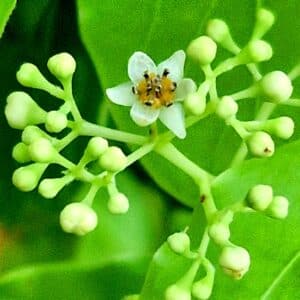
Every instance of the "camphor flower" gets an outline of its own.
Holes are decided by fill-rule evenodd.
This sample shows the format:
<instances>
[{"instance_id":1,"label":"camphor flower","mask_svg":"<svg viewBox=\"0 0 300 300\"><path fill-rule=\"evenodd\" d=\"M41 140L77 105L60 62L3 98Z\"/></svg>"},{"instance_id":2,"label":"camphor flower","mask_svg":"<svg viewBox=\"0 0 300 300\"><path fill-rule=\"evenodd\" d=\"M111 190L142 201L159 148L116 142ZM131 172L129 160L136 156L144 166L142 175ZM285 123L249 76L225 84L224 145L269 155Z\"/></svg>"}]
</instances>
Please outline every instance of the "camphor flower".
<instances>
[{"instance_id":1,"label":"camphor flower","mask_svg":"<svg viewBox=\"0 0 300 300\"><path fill-rule=\"evenodd\" d=\"M131 81L106 90L106 94L111 101L117 104L127 106L131 106L130 116L137 125L142 126L147 126L153 123L158 119L177 136L183 139L186 135L184 120L184 114L182 106L180 102L190 93L196 91L196 84L190 79L183 79L183 71L185 59L185 54L183 50L179 50L166 60L156 66L152 59L143 52L135 52L130 58L128 64L128 75Z\"/></svg>"}]
</instances>

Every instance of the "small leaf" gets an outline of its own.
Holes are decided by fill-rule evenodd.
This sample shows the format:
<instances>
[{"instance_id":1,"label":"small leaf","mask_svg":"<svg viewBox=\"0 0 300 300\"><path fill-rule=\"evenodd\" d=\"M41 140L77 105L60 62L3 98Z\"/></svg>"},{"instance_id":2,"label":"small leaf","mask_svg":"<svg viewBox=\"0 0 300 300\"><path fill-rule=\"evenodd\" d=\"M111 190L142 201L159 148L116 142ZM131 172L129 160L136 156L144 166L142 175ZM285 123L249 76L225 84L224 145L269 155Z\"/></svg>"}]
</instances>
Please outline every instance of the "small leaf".
<instances>
[{"instance_id":1,"label":"small leaf","mask_svg":"<svg viewBox=\"0 0 300 300\"><path fill-rule=\"evenodd\" d=\"M2 0L0 3L0 38L1 38L4 32L5 28L10 16L16 5L16 0Z\"/></svg>"}]
</instances>

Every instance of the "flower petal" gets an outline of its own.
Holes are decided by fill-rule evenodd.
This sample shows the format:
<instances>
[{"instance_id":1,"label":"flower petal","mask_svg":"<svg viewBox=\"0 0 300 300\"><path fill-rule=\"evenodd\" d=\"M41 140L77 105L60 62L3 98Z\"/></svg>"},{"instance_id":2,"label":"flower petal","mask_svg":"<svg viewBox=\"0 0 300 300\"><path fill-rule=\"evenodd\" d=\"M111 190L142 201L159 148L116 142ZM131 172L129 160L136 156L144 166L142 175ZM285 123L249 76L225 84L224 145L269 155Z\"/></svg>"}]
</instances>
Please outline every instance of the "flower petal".
<instances>
[{"instance_id":1,"label":"flower petal","mask_svg":"<svg viewBox=\"0 0 300 300\"><path fill-rule=\"evenodd\" d=\"M177 51L170 57L169 58L158 65L158 74L162 75L165 69L166 69L170 72L168 76L171 80L177 83L183 78L183 73L185 58L185 52L182 50L178 50L180 51Z\"/></svg>"},{"instance_id":2,"label":"flower petal","mask_svg":"<svg viewBox=\"0 0 300 300\"><path fill-rule=\"evenodd\" d=\"M151 124L155 122L157 119L159 115L160 110L159 109L155 109L147 106L136 100L132 107L130 113L131 117L136 124L143 127Z\"/></svg>"},{"instance_id":3,"label":"flower petal","mask_svg":"<svg viewBox=\"0 0 300 300\"><path fill-rule=\"evenodd\" d=\"M132 106L136 98L132 91L132 86L133 86L131 82L127 82L114 87L106 89L106 94L111 101L116 104L126 106Z\"/></svg>"},{"instance_id":4,"label":"flower petal","mask_svg":"<svg viewBox=\"0 0 300 300\"><path fill-rule=\"evenodd\" d=\"M184 118L184 114L183 109L180 103L176 103L171 106L162 108L160 113L159 118L164 125L168 128L178 137L182 139L185 138L186 134Z\"/></svg>"},{"instance_id":5,"label":"flower petal","mask_svg":"<svg viewBox=\"0 0 300 300\"><path fill-rule=\"evenodd\" d=\"M152 59L146 54L142 52L138 51L133 54L129 59L128 64L128 75L131 80L134 84L138 84L144 77L143 76L146 71L150 73L155 73L156 75L157 70L156 66Z\"/></svg>"},{"instance_id":6,"label":"flower petal","mask_svg":"<svg viewBox=\"0 0 300 300\"><path fill-rule=\"evenodd\" d=\"M195 83L192 79L186 78L182 79L177 86L175 94L175 101L181 101L185 99L187 95L196 91L197 87Z\"/></svg>"}]
</instances>

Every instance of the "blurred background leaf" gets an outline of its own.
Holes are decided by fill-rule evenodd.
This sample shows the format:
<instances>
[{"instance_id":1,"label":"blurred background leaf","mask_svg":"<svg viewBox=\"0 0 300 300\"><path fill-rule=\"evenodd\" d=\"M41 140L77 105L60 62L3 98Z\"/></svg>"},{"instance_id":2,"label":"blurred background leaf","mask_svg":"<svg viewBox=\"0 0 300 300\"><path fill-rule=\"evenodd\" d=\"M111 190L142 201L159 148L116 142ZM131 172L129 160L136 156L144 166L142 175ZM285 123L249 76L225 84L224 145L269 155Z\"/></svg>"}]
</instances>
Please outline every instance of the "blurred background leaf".
<instances>
[{"instance_id":1,"label":"blurred background leaf","mask_svg":"<svg viewBox=\"0 0 300 300\"><path fill-rule=\"evenodd\" d=\"M15 7L16 3L16 0L4 0L0 2L0 39L5 29L6 23L7 23L12 12Z\"/></svg>"}]
</instances>

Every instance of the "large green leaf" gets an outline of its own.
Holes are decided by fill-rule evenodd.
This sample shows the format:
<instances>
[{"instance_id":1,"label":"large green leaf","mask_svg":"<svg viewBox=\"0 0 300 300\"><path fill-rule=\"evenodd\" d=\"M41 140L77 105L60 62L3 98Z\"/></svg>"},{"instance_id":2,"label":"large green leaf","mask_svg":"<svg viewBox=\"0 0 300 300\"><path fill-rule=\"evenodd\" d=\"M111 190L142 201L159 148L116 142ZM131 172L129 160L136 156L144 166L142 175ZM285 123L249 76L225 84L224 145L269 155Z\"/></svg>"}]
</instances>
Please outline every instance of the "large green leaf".
<instances>
[{"instance_id":1,"label":"large green leaf","mask_svg":"<svg viewBox=\"0 0 300 300\"><path fill-rule=\"evenodd\" d=\"M226 277L218 266L215 285L212 299L258 299L264 295L269 299L296 299L299 294L300 279L298 269L300 261L300 239L299 235L300 221L299 217L300 211L300 186L296 183L300 182L300 173L295 171L300 168L300 156L296 154L300 152L300 140L281 148L274 157L267 159L253 159L246 162L240 167L229 170L217 177L213 186L213 193L219 208L223 207L244 199L249 189L254 185L260 183L273 185L275 195L284 195L288 197L290 202L290 210L288 218L284 220L275 220L258 213L237 215L231 227L231 241L248 249L251 256L251 269L243 279L238 282ZM160 299L168 285L175 282L187 269L188 261L170 251L167 244L158 250L154 257L145 282L143 292L144 299ZM193 246L197 245L202 235L206 221L198 206L195 212L190 228ZM217 264L219 251L217 247L213 245L209 248L208 257Z\"/></svg>"},{"instance_id":2,"label":"large green leaf","mask_svg":"<svg viewBox=\"0 0 300 300\"><path fill-rule=\"evenodd\" d=\"M4 31L6 24L7 23L12 12L16 5L16 0L2 0L0 3L0 39Z\"/></svg>"}]
</instances>

